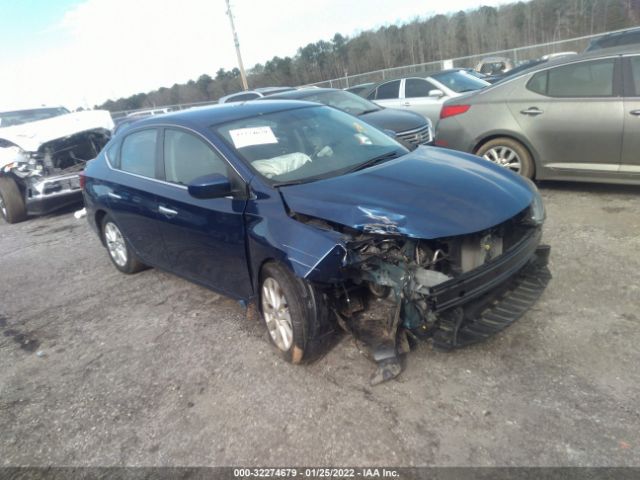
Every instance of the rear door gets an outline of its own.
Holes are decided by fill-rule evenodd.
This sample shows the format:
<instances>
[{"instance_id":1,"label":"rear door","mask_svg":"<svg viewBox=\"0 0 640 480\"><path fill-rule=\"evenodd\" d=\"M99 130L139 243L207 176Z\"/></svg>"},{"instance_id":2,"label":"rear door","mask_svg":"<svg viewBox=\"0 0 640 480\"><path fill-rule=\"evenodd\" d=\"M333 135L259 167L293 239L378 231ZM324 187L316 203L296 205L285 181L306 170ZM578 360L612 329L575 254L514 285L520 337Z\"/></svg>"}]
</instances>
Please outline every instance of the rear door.
<instances>
[{"instance_id":1,"label":"rear door","mask_svg":"<svg viewBox=\"0 0 640 480\"><path fill-rule=\"evenodd\" d=\"M623 123L620 65L617 57L577 62L548 69L531 76L525 87L514 90L507 103L514 117L537 154L539 161L549 168L562 171L607 173L615 174L620 164Z\"/></svg>"},{"instance_id":2,"label":"rear door","mask_svg":"<svg viewBox=\"0 0 640 480\"><path fill-rule=\"evenodd\" d=\"M387 82L380 85L369 94L367 98L382 106L393 108L402 108L400 94L401 80L394 80Z\"/></svg>"},{"instance_id":3,"label":"rear door","mask_svg":"<svg viewBox=\"0 0 640 480\"><path fill-rule=\"evenodd\" d=\"M158 226L158 204L155 191L159 183L159 140L160 130L156 128L148 128L130 133L123 140L117 152L109 152L108 156L112 169L107 187L107 199L111 214L126 238L138 255L144 262L155 266L166 267L166 258Z\"/></svg>"},{"instance_id":4,"label":"rear door","mask_svg":"<svg viewBox=\"0 0 640 480\"><path fill-rule=\"evenodd\" d=\"M622 156L620 169L621 173L633 173L640 174L640 54L624 58L624 92L625 96L624 101L624 128L622 152Z\"/></svg>"},{"instance_id":5,"label":"rear door","mask_svg":"<svg viewBox=\"0 0 640 480\"><path fill-rule=\"evenodd\" d=\"M401 97L403 96L402 106L410 110L417 112L430 119L434 125L438 122L442 104L446 98L444 95L441 97L430 97L429 94L432 90L442 90L432 83L425 79L419 78L407 78L404 82L404 89L401 93Z\"/></svg>"},{"instance_id":6,"label":"rear door","mask_svg":"<svg viewBox=\"0 0 640 480\"><path fill-rule=\"evenodd\" d=\"M165 183L158 190L158 211L161 221L161 231L167 253L172 263L171 270L185 277L237 298L245 298L252 294L245 245L244 214L246 196L205 199L197 199L188 194L187 185L194 179L205 175L220 174L228 178L239 190L246 191L246 185L230 164L205 138L191 131L167 127L164 131L163 151Z\"/></svg>"}]
</instances>

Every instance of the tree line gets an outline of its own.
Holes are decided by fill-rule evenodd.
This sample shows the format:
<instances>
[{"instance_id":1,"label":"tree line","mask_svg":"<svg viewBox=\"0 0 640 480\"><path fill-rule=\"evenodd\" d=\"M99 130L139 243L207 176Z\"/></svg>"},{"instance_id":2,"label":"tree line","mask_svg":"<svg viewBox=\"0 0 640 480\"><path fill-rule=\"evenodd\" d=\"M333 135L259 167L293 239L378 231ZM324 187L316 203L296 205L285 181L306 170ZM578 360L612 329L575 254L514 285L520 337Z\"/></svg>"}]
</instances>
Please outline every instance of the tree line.
<instances>
[{"instance_id":1,"label":"tree line","mask_svg":"<svg viewBox=\"0 0 640 480\"><path fill-rule=\"evenodd\" d=\"M448 15L437 15L427 18L418 17L402 25L391 25L361 32L350 38L337 33L329 40L320 40L299 48L293 57L274 57L263 64L257 64L246 71L250 89L264 86L301 85L381 69L433 61L559 40L640 25L640 0L530 0L493 7L485 6ZM229 71L220 68L213 77L204 73L196 80L116 100L109 100L96 107L114 111L130 110L160 106L214 100L242 89L239 70L235 68Z\"/></svg>"}]
</instances>

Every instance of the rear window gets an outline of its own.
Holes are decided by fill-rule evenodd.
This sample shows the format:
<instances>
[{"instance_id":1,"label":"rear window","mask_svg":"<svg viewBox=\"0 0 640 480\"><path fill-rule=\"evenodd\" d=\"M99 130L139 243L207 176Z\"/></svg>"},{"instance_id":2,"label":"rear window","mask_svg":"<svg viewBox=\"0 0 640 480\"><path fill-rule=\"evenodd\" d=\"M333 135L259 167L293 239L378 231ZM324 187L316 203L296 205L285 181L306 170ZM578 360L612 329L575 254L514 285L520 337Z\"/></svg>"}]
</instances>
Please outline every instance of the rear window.
<instances>
[{"instance_id":1,"label":"rear window","mask_svg":"<svg viewBox=\"0 0 640 480\"><path fill-rule=\"evenodd\" d=\"M254 93L245 93L247 94L243 94L235 95L227 99L226 99L224 103L236 102L252 100L258 98L259 96L258 94Z\"/></svg>"},{"instance_id":2,"label":"rear window","mask_svg":"<svg viewBox=\"0 0 640 480\"><path fill-rule=\"evenodd\" d=\"M132 133L124 139L120 155L120 169L126 172L146 177L155 178L155 165L157 137L157 129L149 129Z\"/></svg>"},{"instance_id":3,"label":"rear window","mask_svg":"<svg viewBox=\"0 0 640 480\"><path fill-rule=\"evenodd\" d=\"M456 71L452 72L439 73L431 75L433 79L441 83L450 89L457 93L461 93L479 90L491 84L463 71Z\"/></svg>"}]
</instances>

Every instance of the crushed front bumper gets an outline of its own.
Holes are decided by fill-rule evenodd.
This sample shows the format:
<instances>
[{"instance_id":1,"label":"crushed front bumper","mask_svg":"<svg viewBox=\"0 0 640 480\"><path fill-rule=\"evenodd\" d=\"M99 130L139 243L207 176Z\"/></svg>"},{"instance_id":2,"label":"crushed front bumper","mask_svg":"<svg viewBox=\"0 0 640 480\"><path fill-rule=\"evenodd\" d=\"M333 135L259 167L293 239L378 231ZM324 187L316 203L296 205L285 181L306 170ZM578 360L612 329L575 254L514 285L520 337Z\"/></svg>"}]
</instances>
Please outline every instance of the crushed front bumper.
<instances>
[{"instance_id":1,"label":"crushed front bumper","mask_svg":"<svg viewBox=\"0 0 640 480\"><path fill-rule=\"evenodd\" d=\"M436 330L433 334L433 345L437 348L447 350L479 342L504 329L520 318L525 312L533 306L542 294L551 278L551 274L547 266L550 250L550 246L540 245L535 241L520 246L520 251L530 248L531 243L536 245L531 255L518 255L485 272L480 272L480 278L492 285L473 296L473 290L479 279L477 274L459 280L456 285L438 292L441 298L448 301L440 303L449 307L439 310L440 321ZM460 296L468 287L474 298L456 302L455 295ZM523 265L517 259L526 259ZM489 281L486 276L492 277Z\"/></svg>"},{"instance_id":2,"label":"crushed front bumper","mask_svg":"<svg viewBox=\"0 0 640 480\"><path fill-rule=\"evenodd\" d=\"M79 175L73 174L45 177L32 177L28 179L25 197L27 212L32 215L42 215L70 205L78 204L82 202L82 190L80 186Z\"/></svg>"}]
</instances>

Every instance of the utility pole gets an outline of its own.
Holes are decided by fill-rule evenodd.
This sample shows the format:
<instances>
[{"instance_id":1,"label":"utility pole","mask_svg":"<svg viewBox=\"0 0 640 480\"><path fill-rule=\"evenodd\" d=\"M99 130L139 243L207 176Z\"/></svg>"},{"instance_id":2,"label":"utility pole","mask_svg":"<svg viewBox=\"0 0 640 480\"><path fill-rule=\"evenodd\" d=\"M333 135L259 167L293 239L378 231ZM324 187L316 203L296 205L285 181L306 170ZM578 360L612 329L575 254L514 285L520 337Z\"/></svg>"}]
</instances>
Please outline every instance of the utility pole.
<instances>
[{"instance_id":1,"label":"utility pole","mask_svg":"<svg viewBox=\"0 0 640 480\"><path fill-rule=\"evenodd\" d=\"M244 68L240 51L238 36L234 26L233 15L231 10L230 1L226 0L227 8L227 13L229 17L232 31L234 39L235 46L241 77L243 88L245 91L248 90L248 85Z\"/></svg>"}]
</instances>

